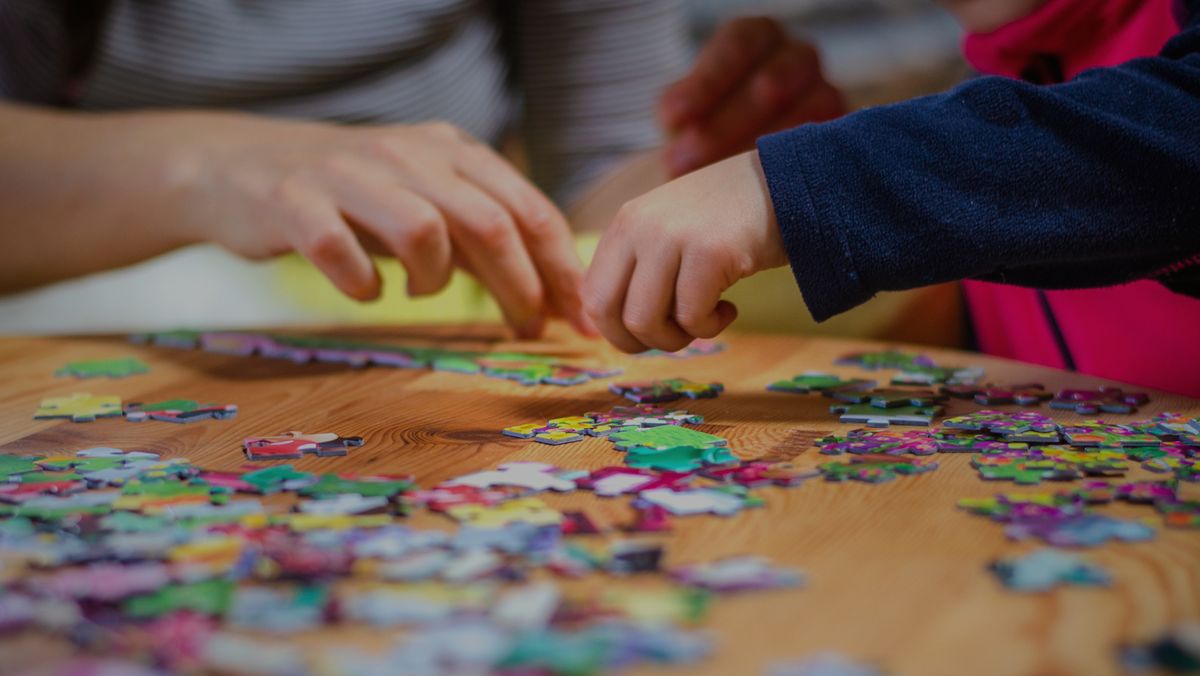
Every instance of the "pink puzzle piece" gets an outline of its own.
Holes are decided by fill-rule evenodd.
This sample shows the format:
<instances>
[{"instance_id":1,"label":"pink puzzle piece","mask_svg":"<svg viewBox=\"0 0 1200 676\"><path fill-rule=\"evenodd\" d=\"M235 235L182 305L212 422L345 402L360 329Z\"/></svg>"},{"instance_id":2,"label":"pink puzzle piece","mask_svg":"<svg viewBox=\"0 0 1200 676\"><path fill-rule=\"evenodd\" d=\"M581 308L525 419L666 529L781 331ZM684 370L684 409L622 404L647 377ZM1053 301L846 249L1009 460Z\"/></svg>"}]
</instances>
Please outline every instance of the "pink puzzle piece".
<instances>
[{"instance_id":1,"label":"pink puzzle piece","mask_svg":"<svg viewBox=\"0 0 1200 676\"><path fill-rule=\"evenodd\" d=\"M313 454L320 457L343 456L347 454L348 448L362 446L364 442L362 437L342 437L332 433L315 433L309 434L293 431L281 435L246 438L243 443L244 452L249 460L278 460L302 458L306 454Z\"/></svg>"},{"instance_id":2,"label":"pink puzzle piece","mask_svg":"<svg viewBox=\"0 0 1200 676\"><path fill-rule=\"evenodd\" d=\"M580 479L576 482L580 488L592 490L597 496L610 497L660 488L675 490L684 489L695 475L687 472L655 472L650 470L627 467L606 467L591 472L587 477Z\"/></svg>"}]
</instances>

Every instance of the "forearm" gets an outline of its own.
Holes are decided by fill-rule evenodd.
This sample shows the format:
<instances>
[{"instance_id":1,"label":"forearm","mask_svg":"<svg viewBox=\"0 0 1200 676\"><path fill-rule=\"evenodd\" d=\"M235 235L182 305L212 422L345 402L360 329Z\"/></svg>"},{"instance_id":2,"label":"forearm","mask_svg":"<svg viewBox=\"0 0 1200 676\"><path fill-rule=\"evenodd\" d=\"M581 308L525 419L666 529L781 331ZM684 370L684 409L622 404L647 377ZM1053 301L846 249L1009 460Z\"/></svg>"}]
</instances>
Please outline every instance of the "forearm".
<instances>
[{"instance_id":1,"label":"forearm","mask_svg":"<svg viewBox=\"0 0 1200 676\"><path fill-rule=\"evenodd\" d=\"M760 140L760 149L785 244L805 301L816 318L822 320L867 300L873 293L972 277L1045 287L1100 286L1148 277L1172 262L1200 252L1200 204L1194 197L1200 176L1200 38L1195 29L1171 42L1163 56L1091 72L1061 86L1041 87L995 78L982 78L943 95L865 111L826 125L804 127Z\"/></svg>"},{"instance_id":2,"label":"forearm","mask_svg":"<svg viewBox=\"0 0 1200 676\"><path fill-rule=\"evenodd\" d=\"M85 114L0 104L0 294L109 268L131 264L197 240L167 207L195 176L185 154L168 149L182 146L188 130L177 123L186 113Z\"/></svg>"}]
</instances>

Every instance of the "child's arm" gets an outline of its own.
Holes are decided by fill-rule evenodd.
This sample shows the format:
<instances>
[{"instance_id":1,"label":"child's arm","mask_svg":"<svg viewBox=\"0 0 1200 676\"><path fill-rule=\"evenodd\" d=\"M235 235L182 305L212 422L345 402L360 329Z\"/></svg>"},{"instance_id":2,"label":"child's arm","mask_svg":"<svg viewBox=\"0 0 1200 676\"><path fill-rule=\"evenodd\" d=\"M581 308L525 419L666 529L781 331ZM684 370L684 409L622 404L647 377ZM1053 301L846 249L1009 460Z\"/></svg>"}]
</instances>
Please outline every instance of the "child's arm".
<instances>
[{"instance_id":1,"label":"child's arm","mask_svg":"<svg viewBox=\"0 0 1200 676\"><path fill-rule=\"evenodd\" d=\"M740 277L788 260L812 315L820 321L851 308L883 290L897 290L971 277L1053 288L1107 285L1149 277L1200 252L1200 29L1195 21L1156 57L1085 73L1068 84L1043 88L1000 78L980 78L945 94L863 111L826 124L808 125L760 139L758 148L769 201L756 175L758 160L751 154L696 172L628 204L602 243L585 285L585 302L607 337L626 350L677 347L693 336L714 336L734 314L718 302L721 292ZM766 234L772 214L778 220L779 251Z\"/></svg>"}]
</instances>

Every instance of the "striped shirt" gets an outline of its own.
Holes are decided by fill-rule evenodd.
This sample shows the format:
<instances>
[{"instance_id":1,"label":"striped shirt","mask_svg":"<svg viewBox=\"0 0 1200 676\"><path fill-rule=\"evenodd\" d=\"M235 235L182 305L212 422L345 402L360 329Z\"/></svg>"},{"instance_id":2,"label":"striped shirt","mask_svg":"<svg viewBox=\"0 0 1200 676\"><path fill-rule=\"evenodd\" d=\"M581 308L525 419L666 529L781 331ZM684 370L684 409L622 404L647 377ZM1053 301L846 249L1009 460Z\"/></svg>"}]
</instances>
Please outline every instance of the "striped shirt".
<instances>
[{"instance_id":1,"label":"striped shirt","mask_svg":"<svg viewBox=\"0 0 1200 676\"><path fill-rule=\"evenodd\" d=\"M165 108L234 109L267 115L356 123L405 123L444 119L494 144L510 130L520 129L534 180L556 199L566 200L622 156L660 142L652 110L660 90L687 67L686 21L677 2L660 0L348 0L87 0L3 0L0 4L0 98L95 111Z\"/></svg>"}]
</instances>

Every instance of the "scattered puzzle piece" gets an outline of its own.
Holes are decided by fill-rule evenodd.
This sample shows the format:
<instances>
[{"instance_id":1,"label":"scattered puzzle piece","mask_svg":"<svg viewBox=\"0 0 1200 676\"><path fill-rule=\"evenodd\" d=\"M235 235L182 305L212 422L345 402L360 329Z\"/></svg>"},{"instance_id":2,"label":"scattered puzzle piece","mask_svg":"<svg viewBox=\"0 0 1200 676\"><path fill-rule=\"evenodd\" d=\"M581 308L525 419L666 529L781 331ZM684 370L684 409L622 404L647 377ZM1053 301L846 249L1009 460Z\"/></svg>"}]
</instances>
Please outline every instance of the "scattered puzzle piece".
<instances>
[{"instance_id":1,"label":"scattered puzzle piece","mask_svg":"<svg viewBox=\"0 0 1200 676\"><path fill-rule=\"evenodd\" d=\"M881 389L857 390L840 390L830 393L831 398L853 404L868 404L873 407L884 409L894 409L903 407L918 408L930 408L945 401L947 397L928 389L898 389L885 388Z\"/></svg>"},{"instance_id":2,"label":"scattered puzzle piece","mask_svg":"<svg viewBox=\"0 0 1200 676\"><path fill-rule=\"evenodd\" d=\"M124 406L125 419L132 422L142 422L146 420L153 420L178 423L190 423L208 419L221 420L232 419L239 409L235 404L220 405L212 404L200 404L194 400L182 399L174 399L149 404L133 403Z\"/></svg>"},{"instance_id":3,"label":"scattered puzzle piece","mask_svg":"<svg viewBox=\"0 0 1200 676\"><path fill-rule=\"evenodd\" d=\"M682 584L706 589L718 592L728 592L795 587L804 584L804 576L798 571L772 566L767 559L757 556L738 556L681 567L672 572L672 576Z\"/></svg>"},{"instance_id":4,"label":"scattered puzzle piece","mask_svg":"<svg viewBox=\"0 0 1200 676\"><path fill-rule=\"evenodd\" d=\"M500 465L497 469L479 472L461 476L444 483L448 486L463 485L481 489L492 488L498 486L511 486L533 491L553 490L558 491L570 491L576 488L574 477L587 474L567 472L549 464L530 462L515 462Z\"/></svg>"},{"instance_id":5,"label":"scattered puzzle piece","mask_svg":"<svg viewBox=\"0 0 1200 676\"><path fill-rule=\"evenodd\" d=\"M961 384L957 385L944 385L939 389L943 394L964 399L972 399L978 404L986 406L1014 404L1024 406L1036 406L1043 402L1051 399L1053 395L1045 390L1043 385L1035 383L1026 383L1003 386L994 384L980 385Z\"/></svg>"},{"instance_id":6,"label":"scattered puzzle piece","mask_svg":"<svg viewBox=\"0 0 1200 676\"><path fill-rule=\"evenodd\" d=\"M679 446L710 447L727 446L727 441L721 437L685 427L674 425L664 425L618 432L609 435L609 440L613 442L616 449L626 451L634 448L660 450Z\"/></svg>"},{"instance_id":7,"label":"scattered puzzle piece","mask_svg":"<svg viewBox=\"0 0 1200 676\"><path fill-rule=\"evenodd\" d=\"M1018 540L1037 538L1053 546L1066 547L1079 547L1100 546L1111 540L1119 540L1129 542L1145 541L1154 538L1154 530L1143 523L1092 514L1085 514L1075 517L1063 519L1036 520L1024 522L1015 522L1008 525L1005 532L1010 538Z\"/></svg>"},{"instance_id":8,"label":"scattered puzzle piece","mask_svg":"<svg viewBox=\"0 0 1200 676\"><path fill-rule=\"evenodd\" d=\"M443 511L462 524L480 528L498 528L516 522L524 522L536 525L561 524L562 514L551 508L538 498L517 498L495 506L486 506L474 504L463 504L446 507Z\"/></svg>"},{"instance_id":9,"label":"scattered puzzle piece","mask_svg":"<svg viewBox=\"0 0 1200 676\"><path fill-rule=\"evenodd\" d=\"M116 359L72 361L54 374L59 377L72 376L82 379L99 377L122 378L132 375L148 373L149 369L143 362L135 358L114 358Z\"/></svg>"},{"instance_id":10,"label":"scattered puzzle piece","mask_svg":"<svg viewBox=\"0 0 1200 676\"><path fill-rule=\"evenodd\" d=\"M868 483L881 483L890 481L901 475L911 475L929 472L937 469L938 464L930 460L915 458L902 460L889 455L859 455L850 457L848 463L831 462L822 464L817 468L827 481L839 482L851 479Z\"/></svg>"},{"instance_id":11,"label":"scattered puzzle piece","mask_svg":"<svg viewBox=\"0 0 1200 676\"><path fill-rule=\"evenodd\" d=\"M1054 549L1044 548L1021 557L995 561L989 567L1007 588L1023 592L1036 592L1047 591L1060 585L1107 586L1111 583L1111 576L1105 571L1081 556Z\"/></svg>"},{"instance_id":12,"label":"scattered puzzle piece","mask_svg":"<svg viewBox=\"0 0 1200 676\"><path fill-rule=\"evenodd\" d=\"M921 407L911 406L904 406L883 409L867 404L840 404L829 407L832 413L840 414L839 421L843 423L865 424L871 427L885 428L893 424L902 425L917 425L928 426L943 411L940 406Z\"/></svg>"},{"instance_id":13,"label":"scattered puzzle piece","mask_svg":"<svg viewBox=\"0 0 1200 676\"><path fill-rule=\"evenodd\" d=\"M1138 406L1144 405L1150 400L1144 392L1126 392L1116 387L1101 387L1096 390L1083 390L1063 389L1050 401L1050 407L1058 409L1072 410L1082 415L1093 415L1100 412L1129 414L1136 411Z\"/></svg>"},{"instance_id":14,"label":"scattered puzzle piece","mask_svg":"<svg viewBox=\"0 0 1200 676\"><path fill-rule=\"evenodd\" d=\"M808 479L821 475L817 470L799 470L789 463L745 462L739 465L727 467L704 467L699 471L702 476L719 482L753 488L771 485L783 487L795 487Z\"/></svg>"},{"instance_id":15,"label":"scattered puzzle piece","mask_svg":"<svg viewBox=\"0 0 1200 676\"><path fill-rule=\"evenodd\" d=\"M301 432L293 431L281 435L262 437L252 437L244 440L243 449L248 459L253 461L266 460L300 459L306 454L313 454L319 457L345 456L349 448L362 446L364 442L362 437L342 437L332 433L321 433L305 434Z\"/></svg>"},{"instance_id":16,"label":"scattered puzzle piece","mask_svg":"<svg viewBox=\"0 0 1200 676\"><path fill-rule=\"evenodd\" d=\"M747 507L760 506L761 502L749 499L744 489L737 491L730 489L739 487L728 487L724 489L703 488L678 490L654 489L641 491L638 498L639 504L661 507L671 513L677 515L713 514L724 516L729 516L738 512Z\"/></svg>"},{"instance_id":17,"label":"scattered puzzle piece","mask_svg":"<svg viewBox=\"0 0 1200 676\"><path fill-rule=\"evenodd\" d=\"M76 423L93 421L97 418L121 416L121 398L111 395L98 395L94 396L88 393L75 393L64 397L52 397L43 399L35 414L33 419L51 419L66 418Z\"/></svg>"},{"instance_id":18,"label":"scattered puzzle piece","mask_svg":"<svg viewBox=\"0 0 1200 676\"><path fill-rule=\"evenodd\" d=\"M628 467L658 470L668 472L693 472L705 466L732 464L740 461L727 449L719 446L704 447L680 446L658 449L635 445L626 452L625 460Z\"/></svg>"},{"instance_id":19,"label":"scattered puzzle piece","mask_svg":"<svg viewBox=\"0 0 1200 676\"><path fill-rule=\"evenodd\" d=\"M818 371L807 371L789 379L776 381L767 386L767 390L772 391L799 394L806 394L814 392L820 392L831 395L836 392L849 391L863 391L873 388L876 384L874 380L852 379L844 379L838 376Z\"/></svg>"},{"instance_id":20,"label":"scattered puzzle piece","mask_svg":"<svg viewBox=\"0 0 1200 676\"><path fill-rule=\"evenodd\" d=\"M615 383L609 386L610 391L638 403L662 403L676 400L686 396L691 399L708 398L715 398L724 390L723 385L719 383L698 383L682 378L672 378L652 381Z\"/></svg>"},{"instance_id":21,"label":"scattered puzzle piece","mask_svg":"<svg viewBox=\"0 0 1200 676\"><path fill-rule=\"evenodd\" d=\"M39 469L37 462L44 459L42 456L23 456L0 454L0 482L4 482L16 479L20 475L38 471Z\"/></svg>"},{"instance_id":22,"label":"scattered puzzle piece","mask_svg":"<svg viewBox=\"0 0 1200 676\"><path fill-rule=\"evenodd\" d=\"M840 455L844 453L861 454L880 454L897 455L908 454L921 456L935 454L939 449L939 441L927 431L912 430L903 432L895 430L875 430L859 429L851 431L844 436L833 435L817 439L814 443L824 455Z\"/></svg>"}]
</instances>

